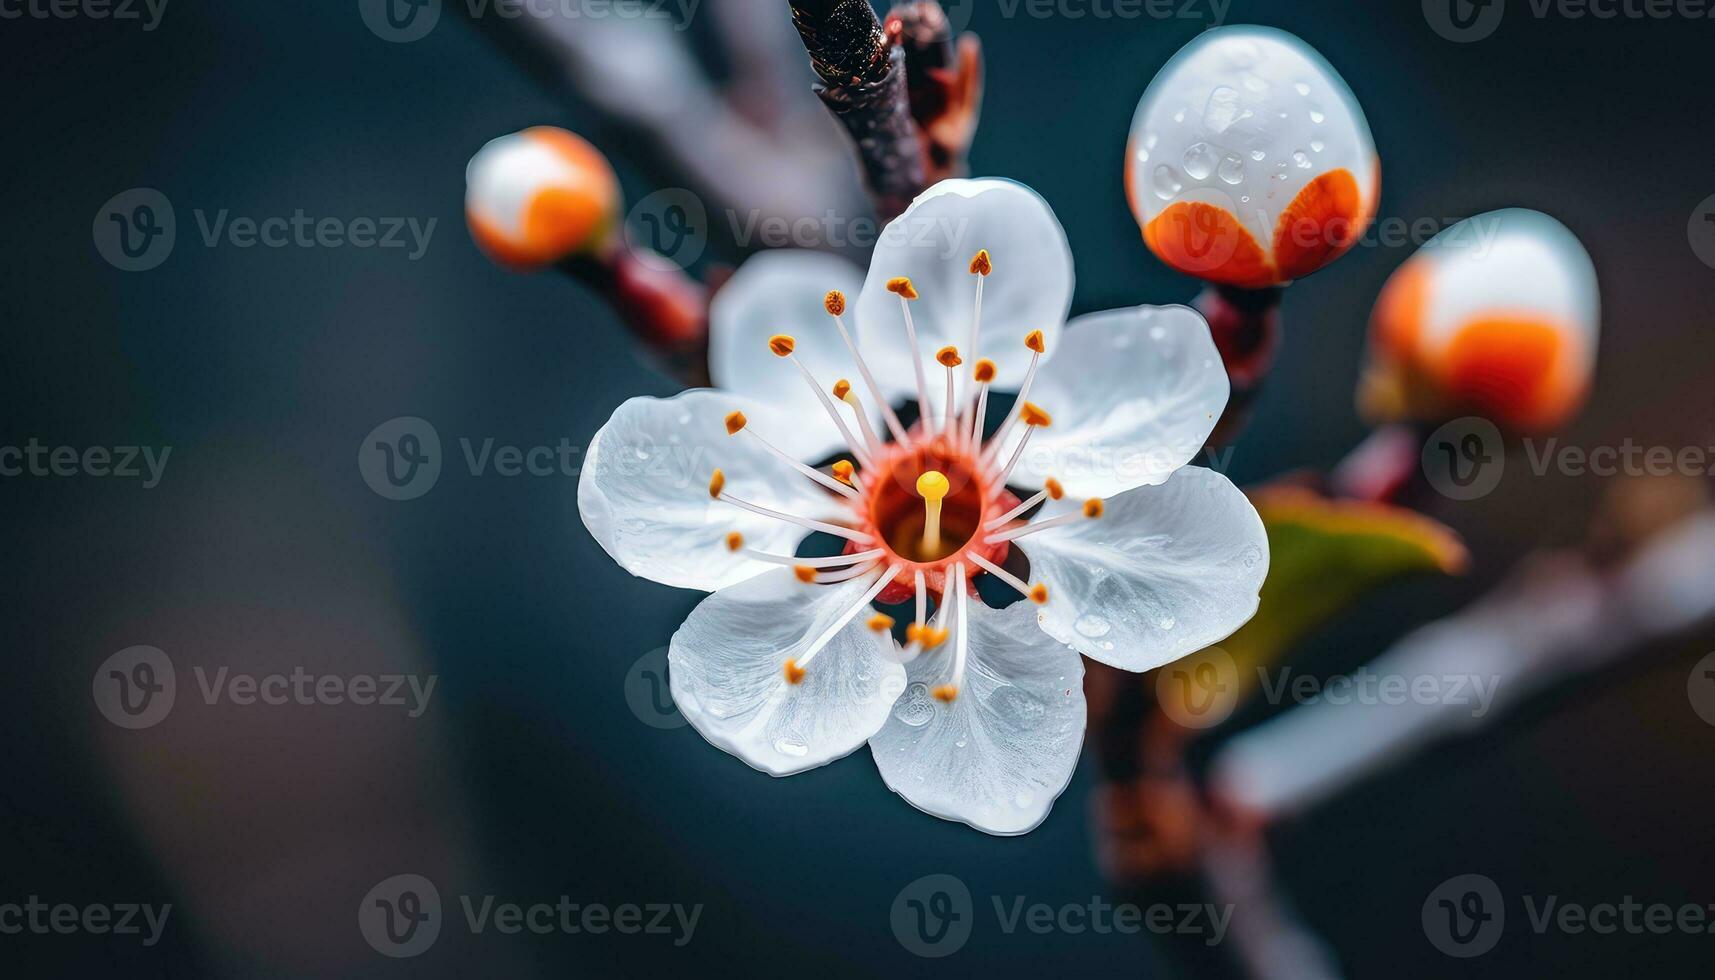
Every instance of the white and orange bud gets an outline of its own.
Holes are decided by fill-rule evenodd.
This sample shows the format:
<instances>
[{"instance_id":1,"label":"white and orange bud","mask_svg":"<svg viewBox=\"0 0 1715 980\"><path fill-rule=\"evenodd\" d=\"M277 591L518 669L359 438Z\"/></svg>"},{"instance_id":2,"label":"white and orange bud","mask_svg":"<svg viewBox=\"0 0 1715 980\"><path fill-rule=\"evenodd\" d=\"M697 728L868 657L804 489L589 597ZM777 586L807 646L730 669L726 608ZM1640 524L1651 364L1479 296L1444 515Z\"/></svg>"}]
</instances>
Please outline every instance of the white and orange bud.
<instances>
[{"instance_id":1,"label":"white and orange bud","mask_svg":"<svg viewBox=\"0 0 1715 980\"><path fill-rule=\"evenodd\" d=\"M473 239L497 264L520 269L539 268L573 255L599 253L610 245L620 222L621 190L608 160L584 139L562 129L542 126L503 136L484 145L469 162L466 173L466 217Z\"/></svg>"},{"instance_id":2,"label":"white and orange bud","mask_svg":"<svg viewBox=\"0 0 1715 980\"><path fill-rule=\"evenodd\" d=\"M1445 229L1403 264L1386 283L1371 316L1368 364L1359 388L1360 410L1374 422L1407 419L1436 423L1463 415L1479 415L1514 433L1542 432L1564 423L1579 409L1587 394L1595 366L1600 314L1599 290L1593 263L1575 236L1555 219L1535 211L1509 209L1475 216Z\"/></svg>"},{"instance_id":3,"label":"white and orange bud","mask_svg":"<svg viewBox=\"0 0 1715 980\"><path fill-rule=\"evenodd\" d=\"M1315 50L1293 35L1269 28L1234 25L1205 32L1178 52L1152 81L1138 105L1128 143L1125 179L1128 200L1150 249L1174 270L1208 281L1250 289L1282 284L1313 273L1352 247L1373 219L1379 195L1379 161L1365 116L1345 81Z\"/></svg>"}]
</instances>

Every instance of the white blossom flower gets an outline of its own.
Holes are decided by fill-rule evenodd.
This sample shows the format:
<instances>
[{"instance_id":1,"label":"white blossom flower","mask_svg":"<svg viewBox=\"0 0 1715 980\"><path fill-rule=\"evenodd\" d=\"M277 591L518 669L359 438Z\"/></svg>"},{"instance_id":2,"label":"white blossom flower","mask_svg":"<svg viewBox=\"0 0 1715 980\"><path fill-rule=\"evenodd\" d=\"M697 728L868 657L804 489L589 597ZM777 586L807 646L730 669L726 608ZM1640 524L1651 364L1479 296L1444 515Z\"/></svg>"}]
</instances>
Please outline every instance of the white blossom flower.
<instances>
[{"instance_id":1,"label":"white blossom flower","mask_svg":"<svg viewBox=\"0 0 1715 980\"><path fill-rule=\"evenodd\" d=\"M887 785L923 811L995 834L1023 834L1040 823L1074 771L1086 725L1080 653L1128 671L1147 670L1219 641L1253 615L1268 562L1264 528L1246 497L1221 475L1185 464L1200 450L1228 399L1228 381L1204 320L1188 307L1146 307L1095 314L1063 326L1073 288L1066 236L1044 201L1025 186L1002 180L948 180L928 190L880 237L866 281L838 258L803 252L764 253L742 267L711 308L711 374L717 386L667 399L635 398L620 406L589 447L578 497L587 528L622 567L660 583L715 592L695 609L670 644L670 686L679 709L706 739L768 774L789 775L839 759L867 742ZM1030 598L993 609L975 588L984 577ZM1002 422L985 438L986 409L1002 388L1018 391ZM836 556L801 557L801 545L814 534L844 545ZM899 407L911 400L922 410L909 426Z\"/></svg>"}]
</instances>

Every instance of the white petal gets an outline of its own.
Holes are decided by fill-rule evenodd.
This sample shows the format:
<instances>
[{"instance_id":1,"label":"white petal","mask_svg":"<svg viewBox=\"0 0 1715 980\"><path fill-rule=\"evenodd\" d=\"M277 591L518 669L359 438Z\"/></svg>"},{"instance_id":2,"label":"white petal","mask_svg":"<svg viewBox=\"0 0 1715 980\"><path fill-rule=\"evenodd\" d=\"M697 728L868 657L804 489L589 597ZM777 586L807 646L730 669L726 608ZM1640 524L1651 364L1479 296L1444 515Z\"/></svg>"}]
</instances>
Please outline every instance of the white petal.
<instances>
[{"instance_id":1,"label":"white petal","mask_svg":"<svg viewBox=\"0 0 1715 980\"><path fill-rule=\"evenodd\" d=\"M1167 663L1224 639L1256 613L1259 590L1268 570L1268 544L1263 524L1249 500L1223 476L1199 467L1183 467L1161 486L1136 488L1107 500L1103 517L1040 532L1018 541L1030 561L1032 578L1047 583L1050 600L1041 608L1042 629L1092 658L1123 670L1142 671Z\"/></svg>"},{"instance_id":2,"label":"white petal","mask_svg":"<svg viewBox=\"0 0 1715 980\"><path fill-rule=\"evenodd\" d=\"M760 770L780 777L814 768L849 754L880 729L905 683L905 669L897 663L892 637L867 628L867 610L862 610L809 662L801 684L789 684L783 670L787 659L801 659L808 645L857 604L874 578L866 577L826 587L800 583L789 569L777 569L704 599L674 636L669 649L669 683L677 708L708 741Z\"/></svg>"},{"instance_id":3,"label":"white petal","mask_svg":"<svg viewBox=\"0 0 1715 980\"><path fill-rule=\"evenodd\" d=\"M1082 662L1074 651L1042 635L1035 625L1037 606L1021 602L999 611L972 602L969 662L960 694L950 704L934 700L928 690L945 682L951 647L918 657L907 669L910 684L895 705L885 727L870 740L872 753L887 785L920 810L997 835L1023 834L1039 826L1075 771L1086 725Z\"/></svg>"},{"instance_id":4,"label":"white petal","mask_svg":"<svg viewBox=\"0 0 1715 980\"><path fill-rule=\"evenodd\" d=\"M888 225L877 244L857 308L862 350L882 381L915 398L916 386L898 297L885 289L894 277L910 277L921 298L910 305L934 405L944 400L945 369L933 361L935 351L946 345L958 346L966 366L960 373L961 391L978 356L997 363L997 387L1017 388L1031 359L1023 340L1032 330L1043 330L1051 355L1070 306L1073 288L1072 256L1063 230L1048 204L1030 188L1012 181L955 179L939 182L919 196L907 210ZM968 271L973 256L982 249L989 250L994 270L985 283L979 350L969 350L976 277Z\"/></svg>"},{"instance_id":5,"label":"white petal","mask_svg":"<svg viewBox=\"0 0 1715 980\"><path fill-rule=\"evenodd\" d=\"M1029 399L1051 414L1052 425L1034 434L1012 482L1040 487L1047 476L1056 477L1075 497L1110 496L1141 485L1158 485L1199 453L1228 401L1229 380L1205 319L1188 306L1142 306L1082 316L1069 324L1058 353L1040 368Z\"/></svg>"},{"instance_id":6,"label":"white petal","mask_svg":"<svg viewBox=\"0 0 1715 980\"><path fill-rule=\"evenodd\" d=\"M824 307L824 297L833 289L854 297L863 285L860 269L839 257L807 250L763 251L747 259L715 295L710 306L710 374L713 385L769 404L770 412L798 423L782 432L777 445L807 462L844 450L844 441L795 366L770 352L767 339L778 333L795 337L797 357L826 389L838 379L847 378L863 392L853 361ZM873 424L879 424L879 411L865 400Z\"/></svg>"},{"instance_id":7,"label":"white petal","mask_svg":"<svg viewBox=\"0 0 1715 980\"><path fill-rule=\"evenodd\" d=\"M734 409L745 412L752 425L771 441L779 437L782 420L765 405L724 392L699 388L668 399L638 397L623 403L593 439L584 459L578 490L579 511L592 536L623 567L634 574L671 586L712 591L741 581L771 567L727 550L724 537L731 531L743 533L748 548L789 555L810 531L711 499L706 491L714 468L722 468L730 493L751 503L803 517L822 518L837 512L832 496L745 435L727 436L724 419Z\"/></svg>"}]
</instances>

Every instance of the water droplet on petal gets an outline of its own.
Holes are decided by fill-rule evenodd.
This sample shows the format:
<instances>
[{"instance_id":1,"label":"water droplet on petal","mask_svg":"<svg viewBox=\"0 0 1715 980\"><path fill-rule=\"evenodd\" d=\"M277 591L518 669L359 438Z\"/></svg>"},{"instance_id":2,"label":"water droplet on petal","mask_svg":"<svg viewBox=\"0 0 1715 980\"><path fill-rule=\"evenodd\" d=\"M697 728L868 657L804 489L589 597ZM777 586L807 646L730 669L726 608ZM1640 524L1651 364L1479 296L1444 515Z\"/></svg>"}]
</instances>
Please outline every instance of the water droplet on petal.
<instances>
[{"instance_id":1,"label":"water droplet on petal","mask_svg":"<svg viewBox=\"0 0 1715 980\"><path fill-rule=\"evenodd\" d=\"M1292 157L1294 163L1297 167L1306 169L1310 168L1313 164L1309 156L1302 151L1295 151Z\"/></svg>"},{"instance_id":2,"label":"water droplet on petal","mask_svg":"<svg viewBox=\"0 0 1715 980\"><path fill-rule=\"evenodd\" d=\"M895 703L892 710L893 715L902 723L911 727L920 727L930 721L934 713L934 703L924 683L913 683Z\"/></svg>"},{"instance_id":3,"label":"water droplet on petal","mask_svg":"<svg viewBox=\"0 0 1715 980\"><path fill-rule=\"evenodd\" d=\"M1223 133L1238 121L1249 117L1250 112L1242 107L1240 94L1232 88L1222 85L1213 90L1205 107L1203 122L1210 133L1217 135Z\"/></svg>"},{"instance_id":4,"label":"water droplet on petal","mask_svg":"<svg viewBox=\"0 0 1715 980\"><path fill-rule=\"evenodd\" d=\"M808 746L805 742L793 736L781 735L774 740L773 746L776 751L784 755L795 757L801 757L807 754Z\"/></svg>"},{"instance_id":5,"label":"water droplet on petal","mask_svg":"<svg viewBox=\"0 0 1715 980\"><path fill-rule=\"evenodd\" d=\"M1153 174L1152 187L1155 194L1163 200L1171 200L1183 189L1173 168L1166 165L1162 165L1157 167Z\"/></svg>"},{"instance_id":6,"label":"water droplet on petal","mask_svg":"<svg viewBox=\"0 0 1715 980\"><path fill-rule=\"evenodd\" d=\"M1219 178L1230 185L1237 185L1243 182L1244 176L1244 163L1236 156L1228 155L1222 161L1218 170Z\"/></svg>"},{"instance_id":7,"label":"water droplet on petal","mask_svg":"<svg viewBox=\"0 0 1715 980\"><path fill-rule=\"evenodd\" d=\"M1309 84L1301 81L1295 84L1295 89L1300 96L1307 96L1311 93L1311 88Z\"/></svg>"},{"instance_id":8,"label":"water droplet on petal","mask_svg":"<svg viewBox=\"0 0 1715 980\"><path fill-rule=\"evenodd\" d=\"M1215 170L1218 160L1217 153L1211 145L1205 142L1200 142L1192 145L1186 150L1183 161L1185 172L1194 180L1206 180Z\"/></svg>"},{"instance_id":9,"label":"water droplet on petal","mask_svg":"<svg viewBox=\"0 0 1715 980\"><path fill-rule=\"evenodd\" d=\"M1035 798L1035 794L1028 790L1020 790L1015 795L1013 802L1016 807L1020 809L1028 809L1033 803Z\"/></svg>"},{"instance_id":10,"label":"water droplet on petal","mask_svg":"<svg viewBox=\"0 0 1715 980\"><path fill-rule=\"evenodd\" d=\"M1086 614L1078 618L1074 624L1074 629L1081 635L1088 638L1096 638L1106 635L1111 629L1111 625L1105 618L1091 614Z\"/></svg>"}]
</instances>

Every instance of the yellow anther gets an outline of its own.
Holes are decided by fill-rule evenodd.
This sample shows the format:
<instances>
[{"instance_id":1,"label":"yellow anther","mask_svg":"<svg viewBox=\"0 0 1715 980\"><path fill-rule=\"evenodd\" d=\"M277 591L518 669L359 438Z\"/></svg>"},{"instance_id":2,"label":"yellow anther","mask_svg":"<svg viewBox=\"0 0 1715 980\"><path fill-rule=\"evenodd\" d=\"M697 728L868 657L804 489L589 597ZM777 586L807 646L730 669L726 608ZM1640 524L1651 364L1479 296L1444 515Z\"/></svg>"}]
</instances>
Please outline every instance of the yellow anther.
<instances>
[{"instance_id":1,"label":"yellow anther","mask_svg":"<svg viewBox=\"0 0 1715 980\"><path fill-rule=\"evenodd\" d=\"M908 642L921 644L924 650L934 649L947 639L950 632L946 629L939 629L922 624L913 623L908 625L906 634Z\"/></svg>"},{"instance_id":2,"label":"yellow anther","mask_svg":"<svg viewBox=\"0 0 1715 980\"><path fill-rule=\"evenodd\" d=\"M921 474L916 483L917 492L925 499L926 517L923 535L923 548L926 555L938 556L941 546L941 518L942 504L950 489L950 483L943 473L932 469Z\"/></svg>"},{"instance_id":3,"label":"yellow anther","mask_svg":"<svg viewBox=\"0 0 1715 980\"><path fill-rule=\"evenodd\" d=\"M1036 604L1045 604L1048 600L1049 595L1047 587L1043 584L1037 584L1030 589L1029 598Z\"/></svg>"},{"instance_id":4,"label":"yellow anther","mask_svg":"<svg viewBox=\"0 0 1715 980\"><path fill-rule=\"evenodd\" d=\"M1099 498L1089 498L1083 505L1082 509L1085 517L1092 519L1100 518L1103 515L1105 508L1104 502Z\"/></svg>"},{"instance_id":5,"label":"yellow anther","mask_svg":"<svg viewBox=\"0 0 1715 980\"><path fill-rule=\"evenodd\" d=\"M852 387L849 381L845 379L838 379L833 386L832 392L835 399L841 401L846 401Z\"/></svg>"},{"instance_id":6,"label":"yellow anther","mask_svg":"<svg viewBox=\"0 0 1715 980\"><path fill-rule=\"evenodd\" d=\"M794 573L799 581L810 585L816 581L818 573L817 569L811 566L805 565L794 566Z\"/></svg>"},{"instance_id":7,"label":"yellow anther","mask_svg":"<svg viewBox=\"0 0 1715 980\"><path fill-rule=\"evenodd\" d=\"M839 460L832 464L831 469L835 478L848 485L853 483L854 465L848 460Z\"/></svg>"},{"instance_id":8,"label":"yellow anther","mask_svg":"<svg viewBox=\"0 0 1715 980\"><path fill-rule=\"evenodd\" d=\"M974 369L974 380L980 384L989 384L993 382L997 374L997 366L992 360L984 358L977 362Z\"/></svg>"},{"instance_id":9,"label":"yellow anther","mask_svg":"<svg viewBox=\"0 0 1715 980\"><path fill-rule=\"evenodd\" d=\"M986 276L990 275L992 271L992 264L990 254L986 249L982 249L972 258L969 269L972 274Z\"/></svg>"},{"instance_id":10,"label":"yellow anther","mask_svg":"<svg viewBox=\"0 0 1715 980\"><path fill-rule=\"evenodd\" d=\"M877 613L867 620L867 625L870 630L878 633L885 632L893 628L895 621L892 617L882 613Z\"/></svg>"},{"instance_id":11,"label":"yellow anther","mask_svg":"<svg viewBox=\"0 0 1715 980\"><path fill-rule=\"evenodd\" d=\"M887 281L886 286L887 290L900 296L906 300L915 300L920 297L913 285L912 280L908 277L896 277Z\"/></svg>"},{"instance_id":12,"label":"yellow anther","mask_svg":"<svg viewBox=\"0 0 1715 980\"><path fill-rule=\"evenodd\" d=\"M1063 498L1065 493L1063 486L1058 480L1052 477L1048 477L1045 481L1045 488L1050 498L1057 501Z\"/></svg>"},{"instance_id":13,"label":"yellow anther","mask_svg":"<svg viewBox=\"0 0 1715 980\"><path fill-rule=\"evenodd\" d=\"M1022 422L1028 426L1039 427L1046 427L1051 425L1052 420L1050 415L1038 406L1032 403L1026 402L1021 409L1020 418Z\"/></svg>"},{"instance_id":14,"label":"yellow anther","mask_svg":"<svg viewBox=\"0 0 1715 980\"><path fill-rule=\"evenodd\" d=\"M846 296L838 290L828 291L824 299L824 305L826 312L833 316L841 316L846 310Z\"/></svg>"},{"instance_id":15,"label":"yellow anther","mask_svg":"<svg viewBox=\"0 0 1715 980\"><path fill-rule=\"evenodd\" d=\"M1043 354L1046 350L1045 337L1042 330L1033 330L1025 339L1025 346L1037 354Z\"/></svg>"},{"instance_id":16,"label":"yellow anther","mask_svg":"<svg viewBox=\"0 0 1715 980\"><path fill-rule=\"evenodd\" d=\"M951 703L957 698L959 691L957 687L953 685L942 685L933 689L932 694L934 698L944 703Z\"/></svg>"},{"instance_id":17,"label":"yellow anther","mask_svg":"<svg viewBox=\"0 0 1715 980\"><path fill-rule=\"evenodd\" d=\"M788 659L784 665L784 675L788 683L794 685L800 684L806 675L806 669L799 667L795 659Z\"/></svg>"},{"instance_id":18,"label":"yellow anther","mask_svg":"<svg viewBox=\"0 0 1715 980\"><path fill-rule=\"evenodd\" d=\"M725 417L725 427L728 435L734 435L745 428L747 424L747 419L742 411L733 411Z\"/></svg>"},{"instance_id":19,"label":"yellow anther","mask_svg":"<svg viewBox=\"0 0 1715 980\"><path fill-rule=\"evenodd\" d=\"M727 534L725 540L726 545L729 551L736 552L742 548L744 544L744 536L739 532L734 531Z\"/></svg>"},{"instance_id":20,"label":"yellow anther","mask_svg":"<svg viewBox=\"0 0 1715 980\"><path fill-rule=\"evenodd\" d=\"M768 342L769 348L775 355L783 358L792 354L795 349L795 340L791 335L778 334L771 337Z\"/></svg>"},{"instance_id":21,"label":"yellow anther","mask_svg":"<svg viewBox=\"0 0 1715 980\"><path fill-rule=\"evenodd\" d=\"M938 350L935 356L936 360L945 367L952 368L959 366L963 362L955 346L947 346Z\"/></svg>"},{"instance_id":22,"label":"yellow anther","mask_svg":"<svg viewBox=\"0 0 1715 980\"><path fill-rule=\"evenodd\" d=\"M724 472L721 469L717 468L713 471L709 485L709 494L711 498L719 498L724 488L725 482Z\"/></svg>"}]
</instances>

